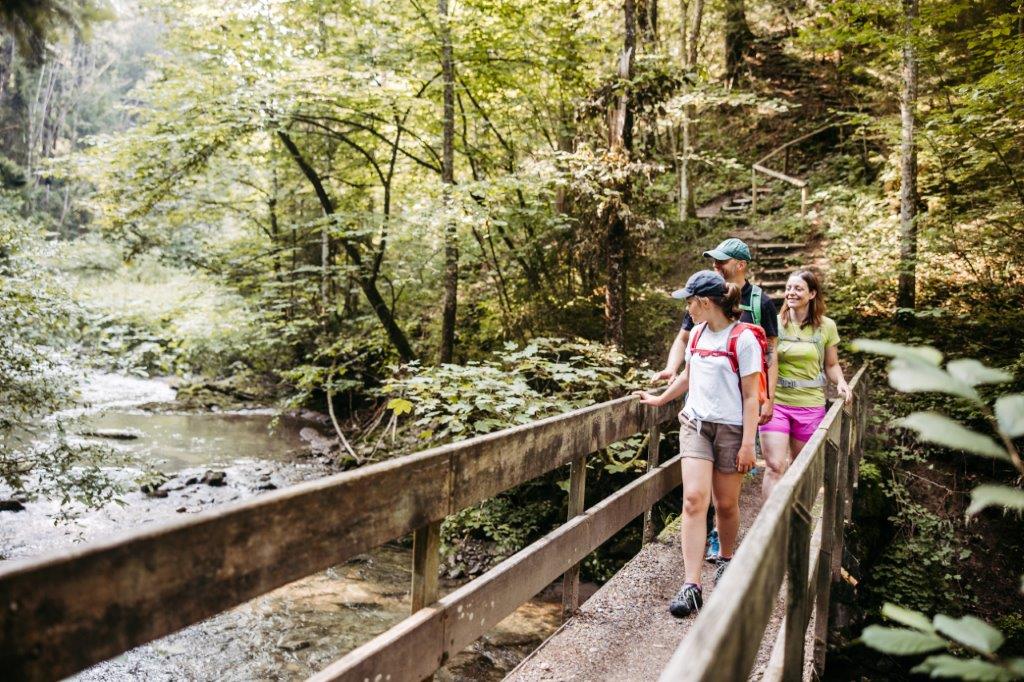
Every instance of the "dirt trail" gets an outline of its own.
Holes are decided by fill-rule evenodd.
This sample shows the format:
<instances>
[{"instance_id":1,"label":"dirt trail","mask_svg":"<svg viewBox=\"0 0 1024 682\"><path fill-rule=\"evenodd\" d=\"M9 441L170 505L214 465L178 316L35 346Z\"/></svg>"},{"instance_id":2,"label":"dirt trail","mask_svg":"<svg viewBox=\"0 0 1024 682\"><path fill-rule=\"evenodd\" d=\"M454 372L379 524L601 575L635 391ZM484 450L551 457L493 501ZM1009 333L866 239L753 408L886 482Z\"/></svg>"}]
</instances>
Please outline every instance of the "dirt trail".
<instances>
[{"instance_id":1,"label":"dirt trail","mask_svg":"<svg viewBox=\"0 0 1024 682\"><path fill-rule=\"evenodd\" d=\"M658 540L647 546L580 608L579 613L517 667L505 680L515 682L565 680L579 682L656 680L696 618L677 619L669 614L667 608L669 602L681 585L683 570L678 534L665 532ZM741 539L753 522L761 506L760 475L754 480L747 479L741 494ZM777 607L768 626L751 678L757 679L767 659L781 619L781 608ZM714 590L711 564L705 564L703 579L706 600Z\"/></svg>"}]
</instances>

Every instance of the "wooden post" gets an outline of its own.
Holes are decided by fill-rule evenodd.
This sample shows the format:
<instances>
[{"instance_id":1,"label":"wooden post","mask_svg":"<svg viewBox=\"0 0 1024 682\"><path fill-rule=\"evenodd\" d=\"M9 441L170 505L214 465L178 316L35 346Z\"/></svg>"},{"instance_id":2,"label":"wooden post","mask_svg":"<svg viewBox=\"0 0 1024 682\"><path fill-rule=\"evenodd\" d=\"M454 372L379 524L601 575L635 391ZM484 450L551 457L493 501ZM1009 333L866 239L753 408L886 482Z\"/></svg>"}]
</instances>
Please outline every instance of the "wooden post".
<instances>
[{"instance_id":1,"label":"wooden post","mask_svg":"<svg viewBox=\"0 0 1024 682\"><path fill-rule=\"evenodd\" d=\"M801 187L801 216L804 217L806 216L806 208L808 197L808 187L805 185Z\"/></svg>"},{"instance_id":2,"label":"wooden post","mask_svg":"<svg viewBox=\"0 0 1024 682\"><path fill-rule=\"evenodd\" d=\"M757 173L756 169L752 168L751 173L751 215L756 214L757 208Z\"/></svg>"},{"instance_id":3,"label":"wooden post","mask_svg":"<svg viewBox=\"0 0 1024 682\"><path fill-rule=\"evenodd\" d=\"M438 581L440 530L441 522L435 522L414 531L413 552L412 600L411 612L413 613L438 600Z\"/></svg>"},{"instance_id":4,"label":"wooden post","mask_svg":"<svg viewBox=\"0 0 1024 682\"><path fill-rule=\"evenodd\" d=\"M648 438L647 472L649 472L659 465L660 453L660 425L656 424L650 428ZM642 544L647 546L654 538L654 527L652 515L652 508L648 508L644 516L644 521L642 539Z\"/></svg>"},{"instance_id":5,"label":"wooden post","mask_svg":"<svg viewBox=\"0 0 1024 682\"><path fill-rule=\"evenodd\" d=\"M832 555L835 529L835 509L837 501L837 473L839 461L839 449L837 444L830 440L825 441L825 455L824 484L821 541L816 583L815 624L813 667L816 676L820 677L824 670L826 649L828 638L828 621L830 598Z\"/></svg>"},{"instance_id":6,"label":"wooden post","mask_svg":"<svg viewBox=\"0 0 1024 682\"><path fill-rule=\"evenodd\" d=\"M785 682L798 682L802 679L804 662L805 638L807 626L808 573L809 563L810 537L812 530L811 515L801 499L793 501L790 517L790 526L787 563L787 589L784 650L784 658L782 678Z\"/></svg>"},{"instance_id":7,"label":"wooden post","mask_svg":"<svg viewBox=\"0 0 1024 682\"><path fill-rule=\"evenodd\" d=\"M570 466L570 475L568 509L567 519L571 519L584 511L584 504L586 473L586 455L580 455L572 460ZM577 563L563 574L563 596L562 621L564 622L571 618L579 606L579 577L581 564Z\"/></svg>"},{"instance_id":8,"label":"wooden post","mask_svg":"<svg viewBox=\"0 0 1024 682\"><path fill-rule=\"evenodd\" d=\"M834 536L832 550L831 580L835 582L840 579L842 561L843 557L844 539L848 492L849 454L850 432L851 421L844 409L841 415L840 436L835 490L836 500L834 509L835 517L833 528Z\"/></svg>"}]
</instances>

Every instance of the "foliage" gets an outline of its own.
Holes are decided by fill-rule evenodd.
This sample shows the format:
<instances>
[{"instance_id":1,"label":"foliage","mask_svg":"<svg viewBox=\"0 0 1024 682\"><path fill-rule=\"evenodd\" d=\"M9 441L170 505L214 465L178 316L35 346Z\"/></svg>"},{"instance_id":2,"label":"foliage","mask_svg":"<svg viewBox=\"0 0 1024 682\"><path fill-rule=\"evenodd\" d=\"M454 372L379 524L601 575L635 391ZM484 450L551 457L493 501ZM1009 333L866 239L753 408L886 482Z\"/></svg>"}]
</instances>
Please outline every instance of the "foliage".
<instances>
[{"instance_id":1,"label":"foliage","mask_svg":"<svg viewBox=\"0 0 1024 682\"><path fill-rule=\"evenodd\" d=\"M5 330L0 340L0 481L17 493L44 494L67 504L74 500L92 506L103 506L118 490L101 468L106 452L74 442L67 438L59 421L53 433L43 420L49 414L68 406L77 391L77 375L63 351L68 323L75 311L59 274L44 264L51 251L42 239L38 226L20 216L20 198L9 193L0 193L0 329Z\"/></svg>"},{"instance_id":2,"label":"foliage","mask_svg":"<svg viewBox=\"0 0 1024 682\"><path fill-rule=\"evenodd\" d=\"M457 365L426 367L415 364L402 367L380 390L396 419L408 411L403 430L416 439L414 449L458 440L529 422L622 395L635 385L636 375L627 358L613 348L579 339L535 338L521 348L512 342L486 360Z\"/></svg>"},{"instance_id":3,"label":"foliage","mask_svg":"<svg viewBox=\"0 0 1024 682\"><path fill-rule=\"evenodd\" d=\"M976 390L978 385L1007 383L1013 376L1002 370L988 367L973 359L951 360L943 370L941 353L930 347L912 347L885 342L859 340L854 343L856 349L890 356L889 379L891 387L902 392L941 392L968 401L988 418L989 425L1002 442L1001 447L990 437L972 430L943 415L927 412L916 412L897 421L896 425L916 431L919 439L939 445L1009 462L1019 474L1024 474L1024 465L1013 441L1019 420L1024 418L1024 403L1018 393L1000 397L998 414L992 411ZM939 614L930 623L923 614L887 603L882 615L909 627L891 628L874 625L865 628L861 640L870 647L889 654L910 655L929 653L942 649L965 650L982 655L969 659L945 654L928 656L914 671L936 677L954 677L973 680L1009 680L1024 677L1024 659L1013 658L1001 659L996 655L1004 640L1002 632L970 614L957 619ZM1024 509L1024 496L1019 488L1002 485L984 485L974 489L968 515L975 514L991 504ZM923 557L922 561L945 561L944 557Z\"/></svg>"}]
</instances>

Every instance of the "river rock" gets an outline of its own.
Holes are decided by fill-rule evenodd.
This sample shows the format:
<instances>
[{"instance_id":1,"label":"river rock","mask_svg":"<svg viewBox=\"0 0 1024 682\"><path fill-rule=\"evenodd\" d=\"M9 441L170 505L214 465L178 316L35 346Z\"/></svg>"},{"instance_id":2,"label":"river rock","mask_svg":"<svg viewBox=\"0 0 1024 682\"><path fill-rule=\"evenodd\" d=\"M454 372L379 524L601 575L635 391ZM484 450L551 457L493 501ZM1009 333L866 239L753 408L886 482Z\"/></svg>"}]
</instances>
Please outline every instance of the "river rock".
<instances>
[{"instance_id":1,"label":"river rock","mask_svg":"<svg viewBox=\"0 0 1024 682\"><path fill-rule=\"evenodd\" d=\"M80 435L88 437L118 440L135 440L141 438L143 434L137 429L95 429L91 430L82 431Z\"/></svg>"},{"instance_id":2,"label":"river rock","mask_svg":"<svg viewBox=\"0 0 1024 682\"><path fill-rule=\"evenodd\" d=\"M303 427L299 433L300 438L309 444L309 448L314 454L323 455L330 453L339 446L339 440L326 438L319 433L316 429L309 427Z\"/></svg>"},{"instance_id":3,"label":"river rock","mask_svg":"<svg viewBox=\"0 0 1024 682\"><path fill-rule=\"evenodd\" d=\"M309 647L312 643L301 633L286 633L277 640L276 645L278 649L291 652L298 651Z\"/></svg>"},{"instance_id":4,"label":"river rock","mask_svg":"<svg viewBox=\"0 0 1024 682\"><path fill-rule=\"evenodd\" d=\"M6 499L4 500L0 500L0 511L6 511L17 512L22 511L26 508L23 503L15 499Z\"/></svg>"},{"instance_id":5,"label":"river rock","mask_svg":"<svg viewBox=\"0 0 1024 682\"><path fill-rule=\"evenodd\" d=\"M164 498L168 497L168 491L161 487L169 480L168 476L159 473L140 485L140 491L149 497Z\"/></svg>"},{"instance_id":6,"label":"river rock","mask_svg":"<svg viewBox=\"0 0 1024 682\"><path fill-rule=\"evenodd\" d=\"M226 472L222 471L207 470L204 474L200 482L210 486L217 487L226 486Z\"/></svg>"}]
</instances>

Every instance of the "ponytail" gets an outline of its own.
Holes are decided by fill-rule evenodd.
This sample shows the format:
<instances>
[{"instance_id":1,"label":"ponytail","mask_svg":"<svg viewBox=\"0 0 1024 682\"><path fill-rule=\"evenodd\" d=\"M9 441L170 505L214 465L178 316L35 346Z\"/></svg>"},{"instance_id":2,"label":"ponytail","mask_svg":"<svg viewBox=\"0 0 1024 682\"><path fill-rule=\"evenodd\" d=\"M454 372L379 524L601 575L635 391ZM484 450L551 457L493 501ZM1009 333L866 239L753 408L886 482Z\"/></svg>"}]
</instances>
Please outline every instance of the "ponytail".
<instances>
[{"instance_id":1,"label":"ponytail","mask_svg":"<svg viewBox=\"0 0 1024 682\"><path fill-rule=\"evenodd\" d=\"M734 320L738 319L741 313L740 307L741 295L741 286L730 282L726 282L726 293L722 296L709 296L707 299L720 308L729 320Z\"/></svg>"}]
</instances>

